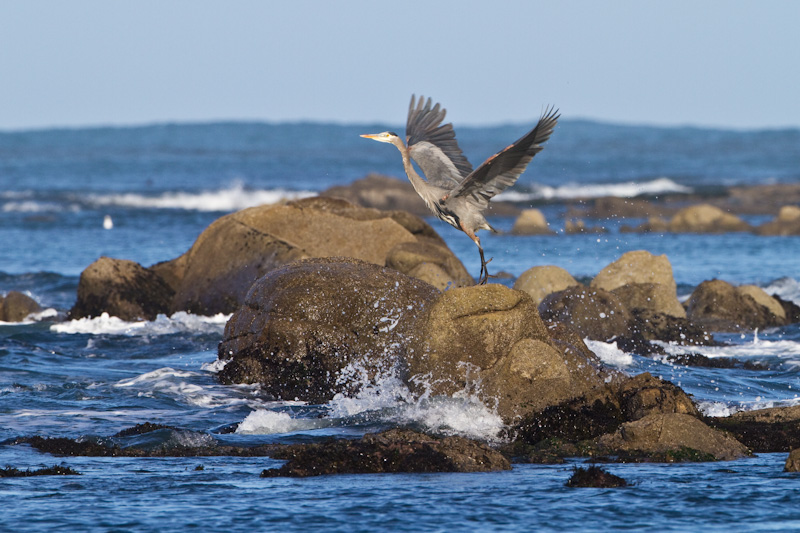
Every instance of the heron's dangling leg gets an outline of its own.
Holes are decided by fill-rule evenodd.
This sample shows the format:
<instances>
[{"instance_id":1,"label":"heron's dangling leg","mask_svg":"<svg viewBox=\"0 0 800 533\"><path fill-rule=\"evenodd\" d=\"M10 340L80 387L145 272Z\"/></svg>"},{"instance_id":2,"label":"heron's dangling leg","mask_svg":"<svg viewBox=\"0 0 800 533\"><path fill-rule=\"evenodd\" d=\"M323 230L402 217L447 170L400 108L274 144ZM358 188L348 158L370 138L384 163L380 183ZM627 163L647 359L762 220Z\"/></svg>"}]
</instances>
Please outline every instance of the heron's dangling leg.
<instances>
[{"instance_id":1,"label":"heron's dangling leg","mask_svg":"<svg viewBox=\"0 0 800 533\"><path fill-rule=\"evenodd\" d=\"M479 275L478 284L481 285L486 284L489 278L494 276L489 276L487 265L493 259L485 260L484 252L479 239L472 230L466 227L462 222L460 225L462 230L474 241L479 250L481 265L481 270Z\"/></svg>"}]
</instances>

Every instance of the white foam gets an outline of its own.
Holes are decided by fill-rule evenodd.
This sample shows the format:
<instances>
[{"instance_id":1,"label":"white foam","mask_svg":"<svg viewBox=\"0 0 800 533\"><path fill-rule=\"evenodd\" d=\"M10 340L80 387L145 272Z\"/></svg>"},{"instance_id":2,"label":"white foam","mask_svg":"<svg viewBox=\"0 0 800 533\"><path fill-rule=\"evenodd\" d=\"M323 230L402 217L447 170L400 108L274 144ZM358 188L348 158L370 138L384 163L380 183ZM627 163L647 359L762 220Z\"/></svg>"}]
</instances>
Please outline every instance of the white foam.
<instances>
[{"instance_id":1,"label":"white foam","mask_svg":"<svg viewBox=\"0 0 800 533\"><path fill-rule=\"evenodd\" d=\"M209 212L230 212L265 204L273 204L281 201L298 199L316 195L313 191L292 191L284 189L256 190L249 190L242 183L237 183L228 188L212 191L203 191L195 193L183 192L167 192L157 196L151 196L133 193L89 196L88 201L97 206L116 206L159 209L179 209Z\"/></svg>"},{"instance_id":2,"label":"white foam","mask_svg":"<svg viewBox=\"0 0 800 533\"><path fill-rule=\"evenodd\" d=\"M177 370L167 366L134 377L121 380L113 385L117 388L129 388L136 391L138 396L145 397L153 397L157 395L164 395L194 406L212 408L224 406L239 405L250 401L236 393L240 387L235 388L213 385L200 385L191 381L199 382L205 379L204 375L195 371Z\"/></svg>"},{"instance_id":3,"label":"white foam","mask_svg":"<svg viewBox=\"0 0 800 533\"><path fill-rule=\"evenodd\" d=\"M776 357L784 359L793 358L800 358L800 342L789 340L779 340L773 341L761 339L755 334L752 341L742 344L723 346L691 346L691 351L711 358L720 357L737 358L760 357ZM688 346L660 341L652 341L656 344L662 346L669 355L678 355L686 353Z\"/></svg>"},{"instance_id":4,"label":"white foam","mask_svg":"<svg viewBox=\"0 0 800 533\"><path fill-rule=\"evenodd\" d=\"M209 316L195 315L181 311L170 316L160 315L153 321L125 321L117 317L104 313L98 317L86 317L62 323L52 325L50 330L57 333L78 334L141 336L167 335L177 333L221 333L230 315L220 314Z\"/></svg>"},{"instance_id":5,"label":"white foam","mask_svg":"<svg viewBox=\"0 0 800 533\"><path fill-rule=\"evenodd\" d=\"M584 198L594 198L610 196L625 198L631 198L644 195L654 195L672 193L692 193L692 188L681 185L666 177L661 177L647 182L632 182L597 184L570 184L557 187L543 186L535 186L533 192L527 193L512 190L501 193L496 198L501 201L522 202L536 200L550 200Z\"/></svg>"},{"instance_id":6,"label":"white foam","mask_svg":"<svg viewBox=\"0 0 800 533\"><path fill-rule=\"evenodd\" d=\"M793 278L789 277L785 277L774 281L764 288L765 292L771 295L780 297L781 299L794 302L796 304L800 305L800 282Z\"/></svg>"},{"instance_id":7,"label":"white foam","mask_svg":"<svg viewBox=\"0 0 800 533\"><path fill-rule=\"evenodd\" d=\"M242 434L283 434L318 429L331 426L331 422L323 419L294 418L289 414L285 412L281 412L264 409L259 409L250 413L237 427L236 432Z\"/></svg>"},{"instance_id":8,"label":"white foam","mask_svg":"<svg viewBox=\"0 0 800 533\"><path fill-rule=\"evenodd\" d=\"M616 342L609 343L588 339L583 339L588 348L597 355L603 363L617 367L625 367L633 364L633 356L619 349Z\"/></svg>"}]
</instances>

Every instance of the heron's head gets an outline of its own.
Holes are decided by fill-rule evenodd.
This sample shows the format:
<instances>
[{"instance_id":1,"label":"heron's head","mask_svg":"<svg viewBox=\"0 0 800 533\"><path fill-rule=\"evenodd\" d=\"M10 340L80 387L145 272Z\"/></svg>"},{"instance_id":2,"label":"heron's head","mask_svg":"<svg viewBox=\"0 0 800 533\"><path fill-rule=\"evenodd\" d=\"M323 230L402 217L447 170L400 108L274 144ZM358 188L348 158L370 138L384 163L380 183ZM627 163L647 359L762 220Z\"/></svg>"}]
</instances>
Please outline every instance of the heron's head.
<instances>
[{"instance_id":1,"label":"heron's head","mask_svg":"<svg viewBox=\"0 0 800 533\"><path fill-rule=\"evenodd\" d=\"M370 139L381 142L390 143L394 143L399 137L396 133L388 131L376 134L363 134L359 136Z\"/></svg>"}]
</instances>

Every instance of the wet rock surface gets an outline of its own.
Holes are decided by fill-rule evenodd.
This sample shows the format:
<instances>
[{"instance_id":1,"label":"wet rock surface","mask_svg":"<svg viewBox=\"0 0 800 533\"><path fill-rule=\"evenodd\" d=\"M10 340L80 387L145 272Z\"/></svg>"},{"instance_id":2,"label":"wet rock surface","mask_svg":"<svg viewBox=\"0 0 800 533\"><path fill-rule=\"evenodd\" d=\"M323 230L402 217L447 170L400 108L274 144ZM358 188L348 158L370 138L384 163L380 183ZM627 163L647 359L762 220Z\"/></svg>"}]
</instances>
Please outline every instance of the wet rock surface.
<instances>
[{"instance_id":1,"label":"wet rock surface","mask_svg":"<svg viewBox=\"0 0 800 533\"><path fill-rule=\"evenodd\" d=\"M171 304L175 291L157 274L132 261L102 257L84 269L80 277L76 302L68 314L73 318L101 316L104 312L128 321L147 319L152 321L158 314L169 313Z\"/></svg>"},{"instance_id":2,"label":"wet rock surface","mask_svg":"<svg viewBox=\"0 0 800 533\"><path fill-rule=\"evenodd\" d=\"M0 322L20 322L33 313L39 312L42 310L38 303L30 297L18 291L10 291L4 296L0 296Z\"/></svg>"},{"instance_id":3,"label":"wet rock surface","mask_svg":"<svg viewBox=\"0 0 800 533\"><path fill-rule=\"evenodd\" d=\"M511 469L510 463L502 454L485 445L460 437L437 438L410 430L394 429L382 433L365 435L361 440L337 440L325 443L289 445L276 452L272 457L287 460L286 464L276 469L267 469L262 472L261 477L304 477L331 474L356 473L384 473L485 472Z\"/></svg>"},{"instance_id":4,"label":"wet rock surface","mask_svg":"<svg viewBox=\"0 0 800 533\"><path fill-rule=\"evenodd\" d=\"M800 406L789 406L739 412L727 417L708 417L704 420L711 426L727 431L756 453L787 452L796 448L800 448Z\"/></svg>"},{"instance_id":5,"label":"wet rock surface","mask_svg":"<svg viewBox=\"0 0 800 533\"><path fill-rule=\"evenodd\" d=\"M575 468L572 475L565 485L568 487L582 487L609 488L626 487L628 484L624 479L608 472L599 466L592 465L586 468L580 467Z\"/></svg>"},{"instance_id":6,"label":"wet rock surface","mask_svg":"<svg viewBox=\"0 0 800 533\"><path fill-rule=\"evenodd\" d=\"M786 461L784 469L785 472L800 472L800 448L791 451Z\"/></svg>"},{"instance_id":7,"label":"wet rock surface","mask_svg":"<svg viewBox=\"0 0 800 533\"><path fill-rule=\"evenodd\" d=\"M740 331L784 325L786 322L785 313L783 318L778 316L765 305L761 304L748 293L748 289L742 290L722 280L710 280L702 283L695 289L687 302L687 317L694 323L714 331Z\"/></svg>"},{"instance_id":8,"label":"wet rock surface","mask_svg":"<svg viewBox=\"0 0 800 533\"><path fill-rule=\"evenodd\" d=\"M261 383L266 393L281 399L325 403L338 392L356 392L357 380L340 380L341 372L350 364L371 373L389 372L406 361L415 333L416 320L440 293L434 287L391 269L352 259L329 258L305 260L274 270L254 284L244 303L229 320L218 352L220 360L230 360L218 376L225 383Z\"/></svg>"}]
</instances>

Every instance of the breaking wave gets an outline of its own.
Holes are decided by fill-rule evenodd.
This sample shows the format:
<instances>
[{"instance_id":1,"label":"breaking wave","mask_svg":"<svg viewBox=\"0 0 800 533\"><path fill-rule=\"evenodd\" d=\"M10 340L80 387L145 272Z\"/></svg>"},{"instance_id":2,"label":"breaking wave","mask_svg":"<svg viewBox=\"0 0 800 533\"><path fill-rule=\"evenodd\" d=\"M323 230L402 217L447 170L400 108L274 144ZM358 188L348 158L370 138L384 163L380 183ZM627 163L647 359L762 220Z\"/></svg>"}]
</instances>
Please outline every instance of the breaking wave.
<instances>
[{"instance_id":1,"label":"breaking wave","mask_svg":"<svg viewBox=\"0 0 800 533\"><path fill-rule=\"evenodd\" d=\"M504 192L497 196L498 200L514 202L523 202L535 200L557 200L581 198L596 198L610 196L625 198L631 198L639 196L652 196L662 194L691 193L693 189L677 183L669 178L665 177L643 182L633 181L619 183L597 184L570 184L556 187L541 185L534 186L531 192L522 192L513 190Z\"/></svg>"},{"instance_id":2,"label":"breaking wave","mask_svg":"<svg viewBox=\"0 0 800 533\"><path fill-rule=\"evenodd\" d=\"M170 316L160 315L153 321L125 321L117 317L104 313L98 317L86 317L62 323L55 324L50 327L51 331L58 333L73 334L113 335L134 336L147 336L168 335L178 333L221 333L230 315L220 314L209 316L195 315L181 311Z\"/></svg>"}]
</instances>

